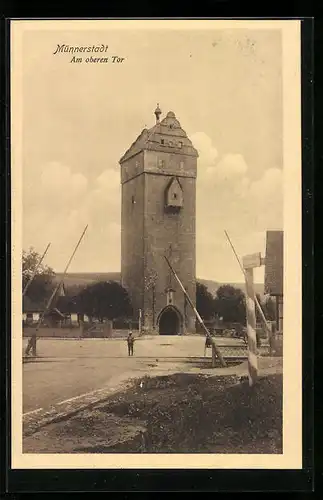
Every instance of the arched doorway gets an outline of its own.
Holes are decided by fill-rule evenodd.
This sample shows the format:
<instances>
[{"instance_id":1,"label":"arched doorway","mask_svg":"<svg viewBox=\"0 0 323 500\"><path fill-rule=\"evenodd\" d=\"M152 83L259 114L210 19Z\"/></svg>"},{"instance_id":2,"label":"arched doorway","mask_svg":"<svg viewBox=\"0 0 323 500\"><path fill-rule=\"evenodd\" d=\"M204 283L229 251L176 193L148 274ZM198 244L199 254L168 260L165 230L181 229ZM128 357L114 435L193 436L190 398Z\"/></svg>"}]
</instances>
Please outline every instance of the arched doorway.
<instances>
[{"instance_id":1,"label":"arched doorway","mask_svg":"<svg viewBox=\"0 0 323 500\"><path fill-rule=\"evenodd\" d=\"M179 311L173 307L166 307L160 314L158 323L159 327L159 335L178 335L181 330L181 317Z\"/></svg>"}]
</instances>

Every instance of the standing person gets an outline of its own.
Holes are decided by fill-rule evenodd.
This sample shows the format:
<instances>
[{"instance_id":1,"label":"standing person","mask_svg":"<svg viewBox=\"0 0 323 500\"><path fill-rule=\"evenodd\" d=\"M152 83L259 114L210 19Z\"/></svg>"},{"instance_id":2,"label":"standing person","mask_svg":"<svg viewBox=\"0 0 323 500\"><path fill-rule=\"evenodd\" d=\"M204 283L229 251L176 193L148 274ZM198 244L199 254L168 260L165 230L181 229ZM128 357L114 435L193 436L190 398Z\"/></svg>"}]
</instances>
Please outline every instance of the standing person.
<instances>
[{"instance_id":1,"label":"standing person","mask_svg":"<svg viewBox=\"0 0 323 500\"><path fill-rule=\"evenodd\" d=\"M206 335L205 345L204 352L204 356L206 356L206 349L212 347L212 343L209 337L207 336Z\"/></svg>"},{"instance_id":2,"label":"standing person","mask_svg":"<svg viewBox=\"0 0 323 500\"><path fill-rule=\"evenodd\" d=\"M30 338L27 345L25 352L25 355L28 356L31 350L32 352L32 356L36 357L36 349L37 335L38 329L36 329L36 333L33 333Z\"/></svg>"},{"instance_id":3,"label":"standing person","mask_svg":"<svg viewBox=\"0 0 323 500\"><path fill-rule=\"evenodd\" d=\"M128 352L128 356L133 356L133 354L134 338L132 332L133 331L130 331L127 338Z\"/></svg>"}]
</instances>

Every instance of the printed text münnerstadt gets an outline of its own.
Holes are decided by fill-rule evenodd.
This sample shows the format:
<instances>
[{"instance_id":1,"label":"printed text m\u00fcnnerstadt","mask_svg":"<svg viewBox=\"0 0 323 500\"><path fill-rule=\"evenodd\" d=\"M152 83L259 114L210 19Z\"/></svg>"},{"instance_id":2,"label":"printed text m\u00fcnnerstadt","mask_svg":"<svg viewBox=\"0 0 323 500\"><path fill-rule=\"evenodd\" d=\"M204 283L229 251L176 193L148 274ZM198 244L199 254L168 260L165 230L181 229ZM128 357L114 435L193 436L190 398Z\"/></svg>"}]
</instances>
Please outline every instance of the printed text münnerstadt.
<instances>
[{"instance_id":1,"label":"printed text m\u00fcnnerstadt","mask_svg":"<svg viewBox=\"0 0 323 500\"><path fill-rule=\"evenodd\" d=\"M52 54L56 55L58 53L90 53L107 52L108 48L108 45L100 44L102 45L82 46L72 46L64 44L61 45L57 44L57 46L56 51Z\"/></svg>"}]
</instances>

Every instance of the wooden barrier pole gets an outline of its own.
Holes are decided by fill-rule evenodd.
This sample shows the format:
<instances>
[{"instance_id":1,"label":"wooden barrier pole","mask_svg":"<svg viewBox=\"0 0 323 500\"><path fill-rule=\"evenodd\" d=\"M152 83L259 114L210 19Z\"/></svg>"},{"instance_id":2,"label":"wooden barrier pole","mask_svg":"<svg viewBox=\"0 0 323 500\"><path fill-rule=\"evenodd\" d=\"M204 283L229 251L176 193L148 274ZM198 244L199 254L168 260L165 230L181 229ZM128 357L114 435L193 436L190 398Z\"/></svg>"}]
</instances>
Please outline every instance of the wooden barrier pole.
<instances>
[{"instance_id":1,"label":"wooden barrier pole","mask_svg":"<svg viewBox=\"0 0 323 500\"><path fill-rule=\"evenodd\" d=\"M60 288L64 281L64 279L70 264L81 242L88 227L88 225L87 224L68 262L64 270L63 275L60 281L54 290L42 314L41 315L36 328L36 332L37 332L42 322L44 317L52 302L57 292ZM32 335L32 340L29 341L25 352L27 356L29 352L31 347L33 341L35 344L35 353L36 351L36 343L37 337L36 333Z\"/></svg>"},{"instance_id":2,"label":"wooden barrier pole","mask_svg":"<svg viewBox=\"0 0 323 500\"><path fill-rule=\"evenodd\" d=\"M179 285L193 310L196 317L202 328L211 342L212 348L212 367L216 366L215 365L215 355L218 357L222 367L226 367L227 365L222 355L213 338L208 330L205 325L202 319L194 305L186 290L166 256L164 256L166 261Z\"/></svg>"}]
</instances>

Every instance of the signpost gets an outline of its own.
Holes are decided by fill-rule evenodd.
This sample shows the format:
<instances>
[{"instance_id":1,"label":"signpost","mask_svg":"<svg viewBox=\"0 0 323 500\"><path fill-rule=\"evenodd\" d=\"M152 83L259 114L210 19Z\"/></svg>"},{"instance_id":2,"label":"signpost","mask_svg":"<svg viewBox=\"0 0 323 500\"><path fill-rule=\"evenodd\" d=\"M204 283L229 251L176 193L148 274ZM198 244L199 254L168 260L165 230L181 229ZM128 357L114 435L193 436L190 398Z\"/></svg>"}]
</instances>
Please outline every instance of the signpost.
<instances>
[{"instance_id":1,"label":"signpost","mask_svg":"<svg viewBox=\"0 0 323 500\"><path fill-rule=\"evenodd\" d=\"M269 336L271 333L271 329L266 319L260 304L256 296L254 297L255 303L255 304L261 317L263 324L263 325ZM235 256L237 260L241 270L246 280L246 273L244 268L241 263L239 258L229 237L227 232L225 230L225 234L227 238ZM265 265L265 259L261 257L261 265Z\"/></svg>"},{"instance_id":2,"label":"signpost","mask_svg":"<svg viewBox=\"0 0 323 500\"><path fill-rule=\"evenodd\" d=\"M252 269L256 267L260 267L262 265L261 263L262 259L261 257L261 253L253 253L255 254L250 254L243 257L243 267L245 270L248 269Z\"/></svg>"},{"instance_id":3,"label":"signpost","mask_svg":"<svg viewBox=\"0 0 323 500\"><path fill-rule=\"evenodd\" d=\"M252 386L256 383L258 372L258 359L256 329L256 320L255 307L257 307L261 316L265 328L270 339L271 331L255 293L253 275L253 269L264 265L265 259L261 257L261 253L250 254L243 257L243 263L241 264L240 260L226 231L225 232L226 236L234 253L245 278L246 288L246 302L247 324L248 348L248 367L249 385Z\"/></svg>"},{"instance_id":4,"label":"signpost","mask_svg":"<svg viewBox=\"0 0 323 500\"><path fill-rule=\"evenodd\" d=\"M257 379L258 371L257 343L256 328L255 299L253 272L254 267L258 267L259 262L258 255L256 259L250 259L249 255L245 260L243 257L243 265L245 270L246 290L246 306L248 349L248 366L249 384L250 386L254 385Z\"/></svg>"}]
</instances>

